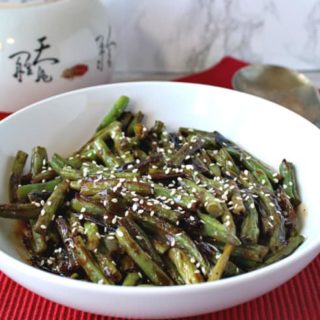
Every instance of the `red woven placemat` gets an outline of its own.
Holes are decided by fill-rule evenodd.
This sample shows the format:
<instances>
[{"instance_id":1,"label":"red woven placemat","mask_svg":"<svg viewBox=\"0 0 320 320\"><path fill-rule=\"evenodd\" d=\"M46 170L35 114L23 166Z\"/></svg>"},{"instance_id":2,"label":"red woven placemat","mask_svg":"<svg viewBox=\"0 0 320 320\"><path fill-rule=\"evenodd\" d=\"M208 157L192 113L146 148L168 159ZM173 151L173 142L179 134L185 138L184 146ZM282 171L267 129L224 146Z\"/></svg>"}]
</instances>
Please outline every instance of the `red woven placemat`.
<instances>
[{"instance_id":1,"label":"red woven placemat","mask_svg":"<svg viewBox=\"0 0 320 320\"><path fill-rule=\"evenodd\" d=\"M222 311L202 316L194 317L189 319L206 320L278 320L320 320L320 255L312 263L295 277L280 287L256 299L244 304ZM104 320L108 319L112 320L118 318L100 316L75 310L52 302L41 297L25 289L10 279L0 272L0 320L67 320L71 319L80 320ZM241 61L227 57L218 64L209 70L180 79L178 81L209 84L230 88L231 86L231 78L235 71L246 64ZM0 119L4 118L7 114L0 113Z\"/></svg>"}]
</instances>

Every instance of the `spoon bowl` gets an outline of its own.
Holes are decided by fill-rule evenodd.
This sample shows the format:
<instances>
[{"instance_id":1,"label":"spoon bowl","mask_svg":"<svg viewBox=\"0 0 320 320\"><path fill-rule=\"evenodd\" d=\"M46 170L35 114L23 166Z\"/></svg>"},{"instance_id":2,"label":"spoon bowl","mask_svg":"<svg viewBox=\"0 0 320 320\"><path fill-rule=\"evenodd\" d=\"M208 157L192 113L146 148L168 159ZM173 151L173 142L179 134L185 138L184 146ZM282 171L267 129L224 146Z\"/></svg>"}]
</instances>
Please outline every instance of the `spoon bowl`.
<instances>
[{"instance_id":1,"label":"spoon bowl","mask_svg":"<svg viewBox=\"0 0 320 320\"><path fill-rule=\"evenodd\" d=\"M308 119L319 127L320 125L320 101L318 92L308 78L302 74L284 67L279 66L255 64L242 68L233 76L232 83L233 88L237 90L259 96L282 105L290 109Z\"/></svg>"}]
</instances>

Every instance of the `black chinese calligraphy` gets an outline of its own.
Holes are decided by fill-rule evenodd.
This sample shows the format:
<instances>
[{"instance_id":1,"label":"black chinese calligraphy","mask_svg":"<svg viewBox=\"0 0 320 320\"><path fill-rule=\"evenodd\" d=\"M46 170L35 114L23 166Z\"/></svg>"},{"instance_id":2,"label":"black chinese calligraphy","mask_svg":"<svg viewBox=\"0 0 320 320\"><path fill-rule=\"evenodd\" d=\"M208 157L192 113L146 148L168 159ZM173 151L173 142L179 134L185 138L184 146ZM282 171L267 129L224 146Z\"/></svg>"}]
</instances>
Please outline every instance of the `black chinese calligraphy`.
<instances>
[{"instance_id":1,"label":"black chinese calligraphy","mask_svg":"<svg viewBox=\"0 0 320 320\"><path fill-rule=\"evenodd\" d=\"M38 43L38 47L31 52L26 50L20 51L12 54L8 58L13 60L15 63L15 71L12 76L17 79L18 82L23 82L24 77L34 76L34 81L48 83L52 81L53 79L52 75L47 74L45 67L46 64L57 64L60 62L58 58L44 56L46 51L52 46L46 43L47 37L45 36L37 39Z\"/></svg>"},{"instance_id":2,"label":"black chinese calligraphy","mask_svg":"<svg viewBox=\"0 0 320 320\"><path fill-rule=\"evenodd\" d=\"M98 53L97 68L99 71L103 71L105 67L105 61L107 65L110 68L112 64L112 52L113 48L117 46L116 42L112 40L112 29L109 25L107 36L101 35L97 36L95 40L97 44L98 48Z\"/></svg>"}]
</instances>

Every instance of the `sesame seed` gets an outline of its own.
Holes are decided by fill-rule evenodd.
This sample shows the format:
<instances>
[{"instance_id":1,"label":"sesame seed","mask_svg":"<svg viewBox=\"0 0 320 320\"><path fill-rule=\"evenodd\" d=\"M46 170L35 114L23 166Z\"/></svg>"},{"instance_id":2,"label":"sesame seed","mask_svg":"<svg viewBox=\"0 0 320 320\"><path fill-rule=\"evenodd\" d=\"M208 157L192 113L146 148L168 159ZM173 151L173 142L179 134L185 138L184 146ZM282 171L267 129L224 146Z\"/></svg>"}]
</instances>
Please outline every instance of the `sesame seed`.
<instances>
[{"instance_id":1,"label":"sesame seed","mask_svg":"<svg viewBox=\"0 0 320 320\"><path fill-rule=\"evenodd\" d=\"M123 237L124 235L122 231L118 229L117 230L116 232L119 237Z\"/></svg>"}]
</instances>

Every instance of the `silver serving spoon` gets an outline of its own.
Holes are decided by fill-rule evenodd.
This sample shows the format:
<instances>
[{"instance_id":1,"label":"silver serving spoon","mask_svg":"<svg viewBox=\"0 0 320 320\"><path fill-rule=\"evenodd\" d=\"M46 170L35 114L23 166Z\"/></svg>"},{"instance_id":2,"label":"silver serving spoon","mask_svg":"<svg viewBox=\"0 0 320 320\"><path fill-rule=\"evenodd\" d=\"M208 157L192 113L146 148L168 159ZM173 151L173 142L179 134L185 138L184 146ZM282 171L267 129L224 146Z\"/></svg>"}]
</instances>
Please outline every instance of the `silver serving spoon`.
<instances>
[{"instance_id":1,"label":"silver serving spoon","mask_svg":"<svg viewBox=\"0 0 320 320\"><path fill-rule=\"evenodd\" d=\"M275 102L288 108L301 115L320 127L320 100L318 91L315 88L310 80L304 75L292 70L280 66L264 65L260 65L256 64L245 67L235 73L232 80L232 84L234 89L262 97Z\"/></svg>"}]
</instances>

